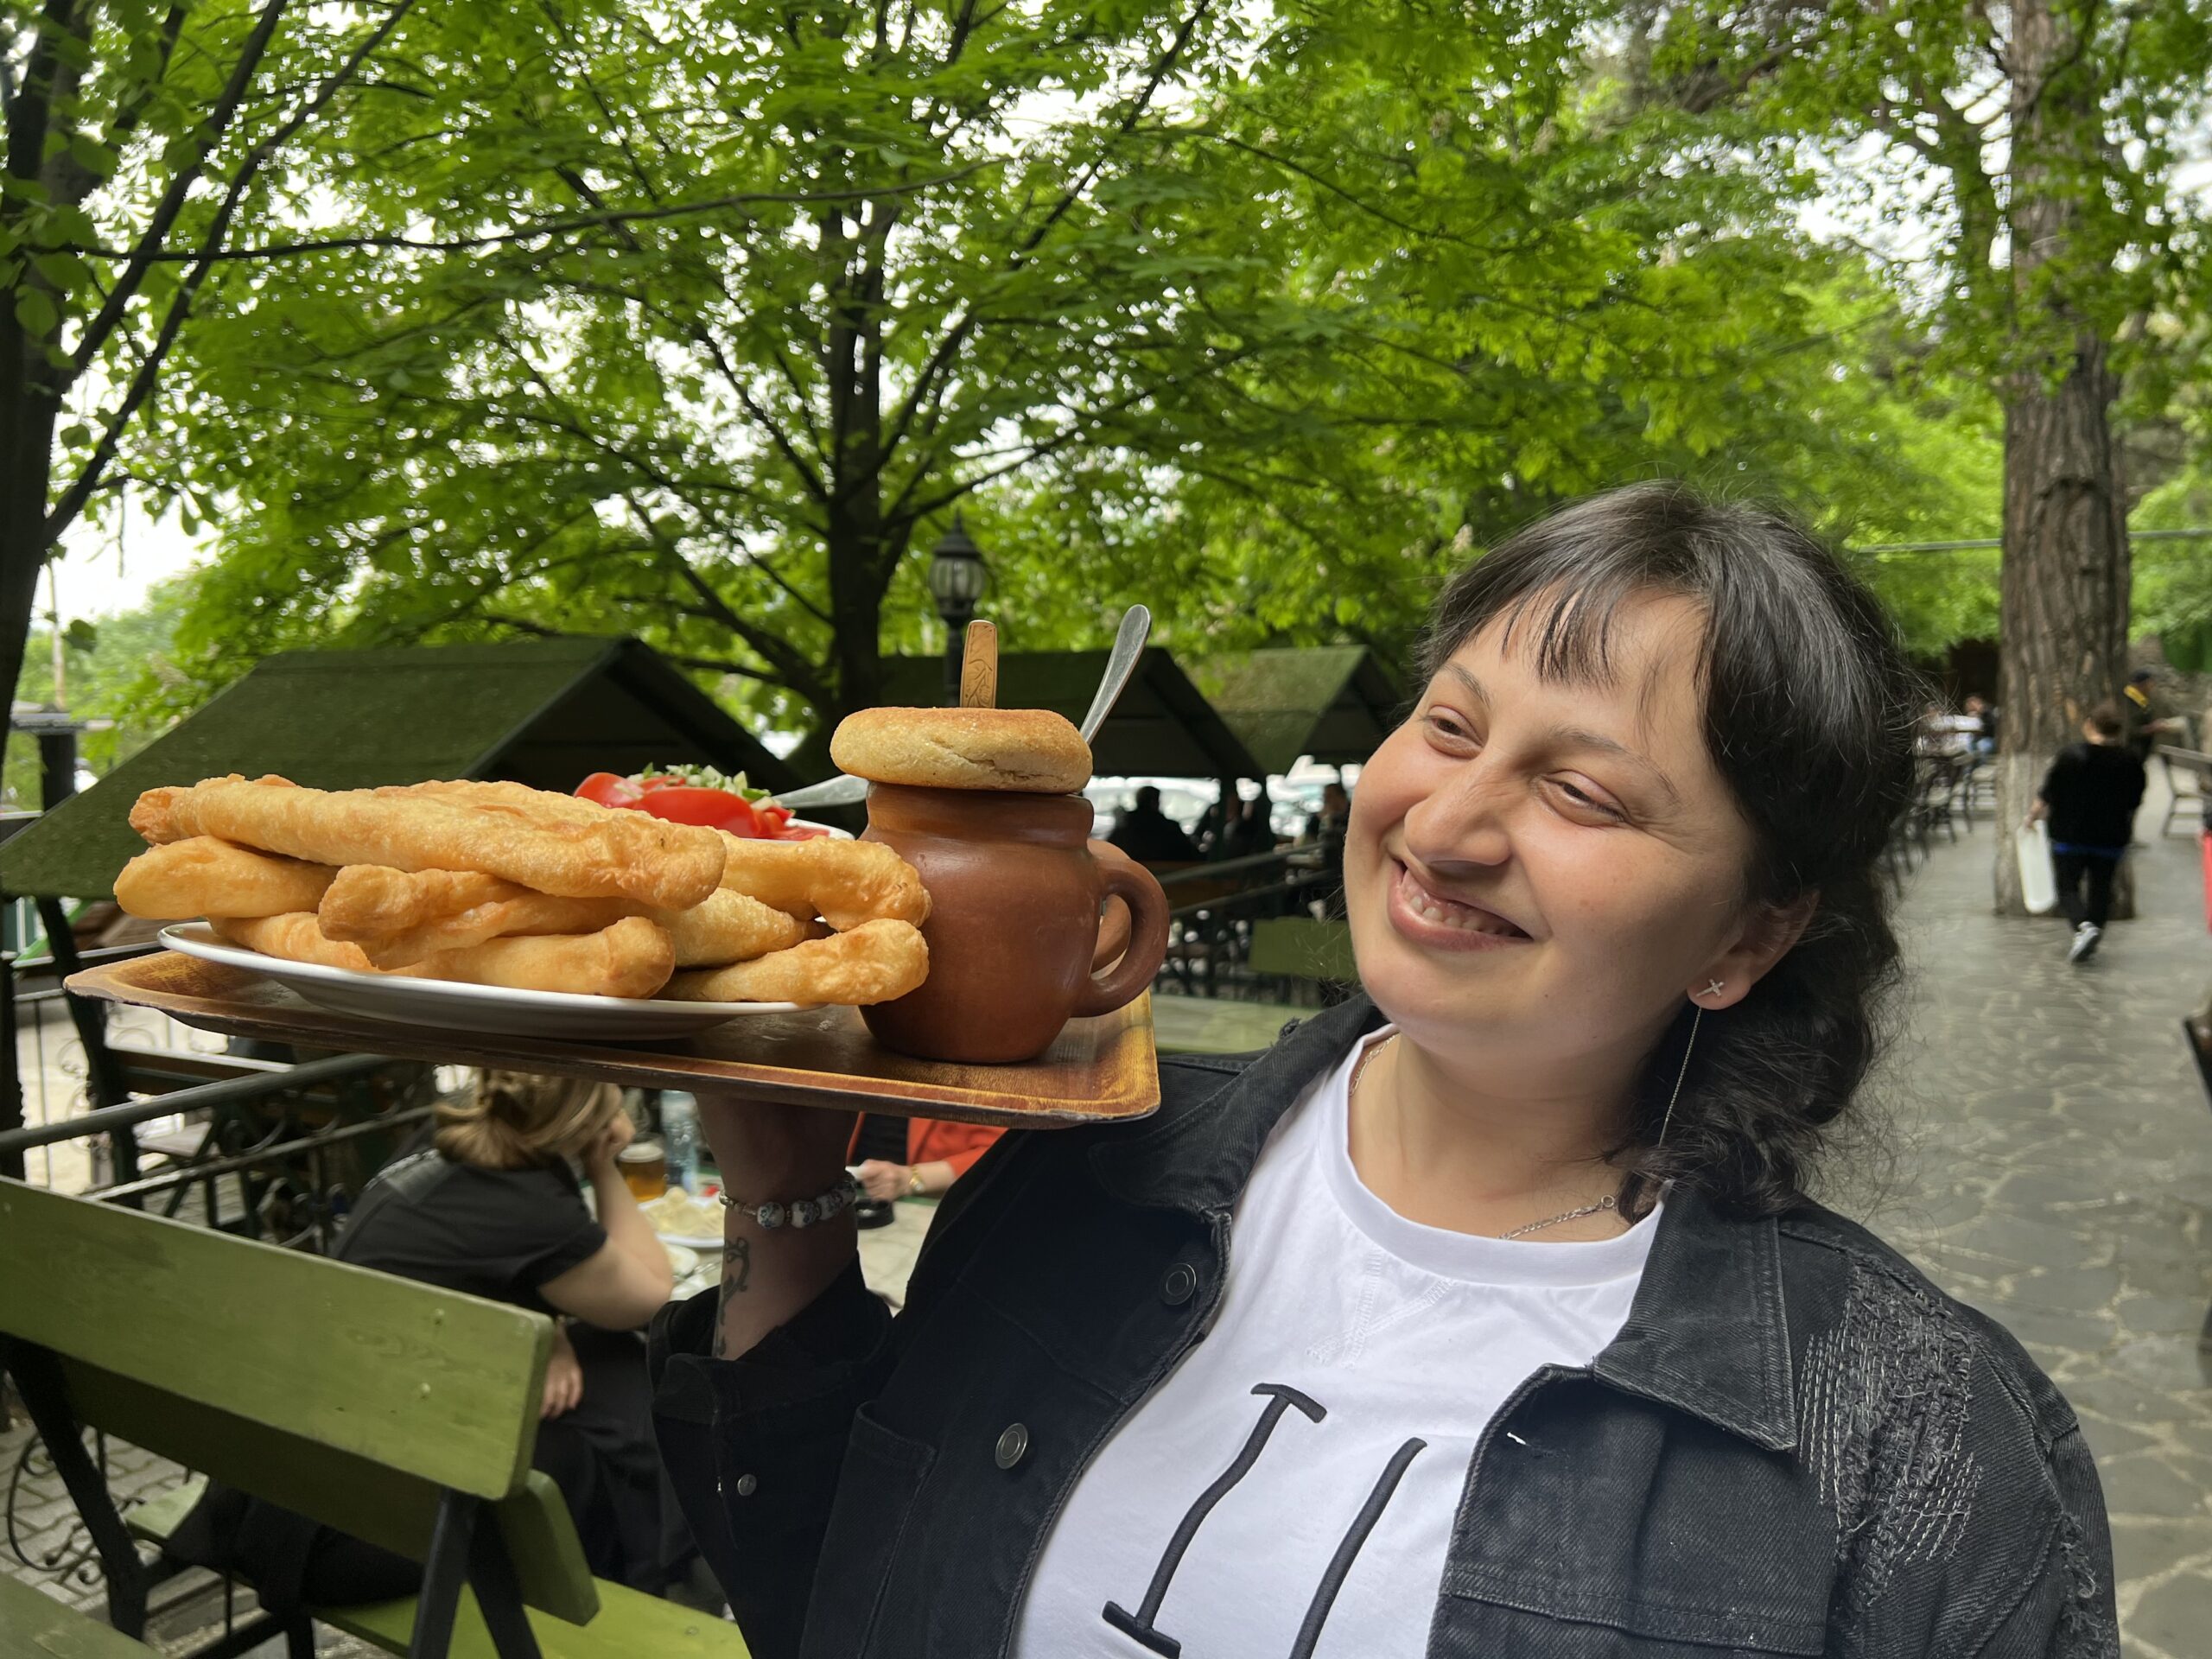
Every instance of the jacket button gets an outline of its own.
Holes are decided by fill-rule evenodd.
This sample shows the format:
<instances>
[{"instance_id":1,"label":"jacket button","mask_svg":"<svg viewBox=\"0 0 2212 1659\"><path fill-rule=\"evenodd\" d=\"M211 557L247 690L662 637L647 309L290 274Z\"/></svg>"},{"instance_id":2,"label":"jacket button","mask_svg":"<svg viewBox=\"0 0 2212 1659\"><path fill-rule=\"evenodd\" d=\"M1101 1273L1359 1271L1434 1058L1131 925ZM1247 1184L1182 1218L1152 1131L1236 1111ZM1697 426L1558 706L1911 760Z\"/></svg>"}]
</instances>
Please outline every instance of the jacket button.
<instances>
[{"instance_id":1,"label":"jacket button","mask_svg":"<svg viewBox=\"0 0 2212 1659\"><path fill-rule=\"evenodd\" d=\"M1196 1271L1189 1263L1179 1262L1171 1266L1163 1278L1160 1293L1165 1302L1171 1306L1179 1306L1190 1300L1196 1290L1198 1281Z\"/></svg>"},{"instance_id":2,"label":"jacket button","mask_svg":"<svg viewBox=\"0 0 2212 1659\"><path fill-rule=\"evenodd\" d=\"M734 1484L734 1490L740 1497L748 1497L753 1495L758 1486L757 1477L748 1473L740 1477Z\"/></svg>"},{"instance_id":3,"label":"jacket button","mask_svg":"<svg viewBox=\"0 0 2212 1659\"><path fill-rule=\"evenodd\" d=\"M995 1453L995 1463L1001 1471L1010 1471L1023 1460L1029 1447L1029 1433L1025 1425L1015 1423L1007 1427L997 1440Z\"/></svg>"}]
</instances>

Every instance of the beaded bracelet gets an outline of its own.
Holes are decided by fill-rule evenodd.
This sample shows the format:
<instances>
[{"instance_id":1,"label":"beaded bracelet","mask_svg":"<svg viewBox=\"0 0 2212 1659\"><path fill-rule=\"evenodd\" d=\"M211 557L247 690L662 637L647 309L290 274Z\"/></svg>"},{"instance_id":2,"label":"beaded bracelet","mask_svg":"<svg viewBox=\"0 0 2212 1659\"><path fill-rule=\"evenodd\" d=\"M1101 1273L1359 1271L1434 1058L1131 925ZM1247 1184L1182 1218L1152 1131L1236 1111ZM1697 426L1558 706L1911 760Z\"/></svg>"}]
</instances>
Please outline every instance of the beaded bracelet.
<instances>
[{"instance_id":1,"label":"beaded bracelet","mask_svg":"<svg viewBox=\"0 0 2212 1659\"><path fill-rule=\"evenodd\" d=\"M720 1205L751 1220L765 1230L786 1226L798 1230L832 1218L858 1203L861 1192L855 1179L848 1173L837 1185L817 1198L785 1204L774 1200L751 1206L734 1198L726 1189L719 1197Z\"/></svg>"}]
</instances>

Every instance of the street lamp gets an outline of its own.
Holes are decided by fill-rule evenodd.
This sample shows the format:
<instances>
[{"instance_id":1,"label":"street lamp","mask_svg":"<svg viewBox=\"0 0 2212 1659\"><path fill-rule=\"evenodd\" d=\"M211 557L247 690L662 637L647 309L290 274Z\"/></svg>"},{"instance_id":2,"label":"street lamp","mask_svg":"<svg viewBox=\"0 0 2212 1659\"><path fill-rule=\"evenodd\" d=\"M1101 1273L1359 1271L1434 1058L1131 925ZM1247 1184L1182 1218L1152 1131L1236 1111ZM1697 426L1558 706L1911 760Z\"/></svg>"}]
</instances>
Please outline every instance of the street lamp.
<instances>
[{"instance_id":1,"label":"street lamp","mask_svg":"<svg viewBox=\"0 0 2212 1659\"><path fill-rule=\"evenodd\" d=\"M979 549L968 535L957 510L951 526L933 547L925 580L947 630L945 653L945 702L949 707L958 704L965 629L988 584L989 575Z\"/></svg>"}]
</instances>

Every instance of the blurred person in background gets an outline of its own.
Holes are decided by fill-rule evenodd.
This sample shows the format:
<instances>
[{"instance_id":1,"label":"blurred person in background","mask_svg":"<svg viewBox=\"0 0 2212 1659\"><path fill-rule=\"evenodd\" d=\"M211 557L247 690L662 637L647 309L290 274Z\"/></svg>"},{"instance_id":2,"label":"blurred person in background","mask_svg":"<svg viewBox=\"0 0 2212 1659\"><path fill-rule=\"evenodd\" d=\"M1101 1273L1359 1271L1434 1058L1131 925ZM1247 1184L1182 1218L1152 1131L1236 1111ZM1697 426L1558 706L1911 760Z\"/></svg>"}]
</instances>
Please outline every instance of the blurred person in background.
<instances>
[{"instance_id":1,"label":"blurred person in background","mask_svg":"<svg viewBox=\"0 0 2212 1659\"><path fill-rule=\"evenodd\" d=\"M1327 918L1340 919L1346 914L1343 895L1345 843L1351 813L1351 797L1340 781L1333 781L1325 785L1319 810L1308 819L1304 839L1319 847L1323 880L1319 885Z\"/></svg>"},{"instance_id":2,"label":"blurred person in background","mask_svg":"<svg viewBox=\"0 0 2212 1659\"><path fill-rule=\"evenodd\" d=\"M906 1151L903 1161L872 1157L857 1166L857 1180L870 1200L886 1204L905 1198L941 1198L1005 1132L1001 1128L916 1117L906 1120Z\"/></svg>"},{"instance_id":3,"label":"blurred person in background","mask_svg":"<svg viewBox=\"0 0 2212 1659\"><path fill-rule=\"evenodd\" d=\"M2059 753L2041 785L2027 822L2048 819L2062 910L2073 930L2069 946L2069 962L2078 965L2094 955L2108 920L2114 876L2131 841L2134 816L2145 792L2145 777L2144 760L2123 742L2125 719L2119 707L2109 702L2098 704L2083 724L2082 739Z\"/></svg>"},{"instance_id":4,"label":"blurred person in background","mask_svg":"<svg viewBox=\"0 0 2212 1659\"><path fill-rule=\"evenodd\" d=\"M2159 741L2187 742L2187 721L2171 713L2156 684L2156 673L2150 668L2139 668L2130 673L2118 711L2124 723L2124 744L2140 762L2147 763Z\"/></svg>"},{"instance_id":5,"label":"blurred person in background","mask_svg":"<svg viewBox=\"0 0 2212 1659\"><path fill-rule=\"evenodd\" d=\"M1977 755L1986 757L1995 753L1999 734L1998 710L1979 694L1969 694L1963 701L1962 715L1974 723L1968 728L1970 749Z\"/></svg>"},{"instance_id":6,"label":"blurred person in background","mask_svg":"<svg viewBox=\"0 0 2212 1659\"><path fill-rule=\"evenodd\" d=\"M1201 857L1200 849L1182 827L1161 810L1161 791L1155 786L1145 785L1136 791L1134 807L1118 818L1107 841L1140 863L1198 861Z\"/></svg>"},{"instance_id":7,"label":"blurred person in background","mask_svg":"<svg viewBox=\"0 0 2212 1659\"><path fill-rule=\"evenodd\" d=\"M1255 798L1243 803L1241 810L1228 836L1228 856L1231 858L1250 857L1273 852L1278 844L1272 823L1273 803L1264 784Z\"/></svg>"}]
</instances>

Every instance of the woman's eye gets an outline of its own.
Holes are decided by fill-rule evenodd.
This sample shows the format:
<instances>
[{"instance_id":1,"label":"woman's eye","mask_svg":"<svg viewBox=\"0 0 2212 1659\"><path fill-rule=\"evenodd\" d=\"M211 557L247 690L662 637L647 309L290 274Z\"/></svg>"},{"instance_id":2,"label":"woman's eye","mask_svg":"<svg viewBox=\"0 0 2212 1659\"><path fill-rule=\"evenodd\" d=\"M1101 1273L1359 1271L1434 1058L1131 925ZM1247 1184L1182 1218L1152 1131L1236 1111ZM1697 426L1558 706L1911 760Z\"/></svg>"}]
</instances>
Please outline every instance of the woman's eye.
<instances>
[{"instance_id":1,"label":"woman's eye","mask_svg":"<svg viewBox=\"0 0 2212 1659\"><path fill-rule=\"evenodd\" d=\"M1575 810L1591 813L1615 821L1622 821L1625 815L1611 804L1599 799L1565 779L1554 779L1554 785Z\"/></svg>"},{"instance_id":2,"label":"woman's eye","mask_svg":"<svg viewBox=\"0 0 2212 1659\"><path fill-rule=\"evenodd\" d=\"M1433 711L1425 716L1425 722L1433 735L1454 742L1463 743L1473 741L1473 733L1453 715Z\"/></svg>"}]
</instances>

